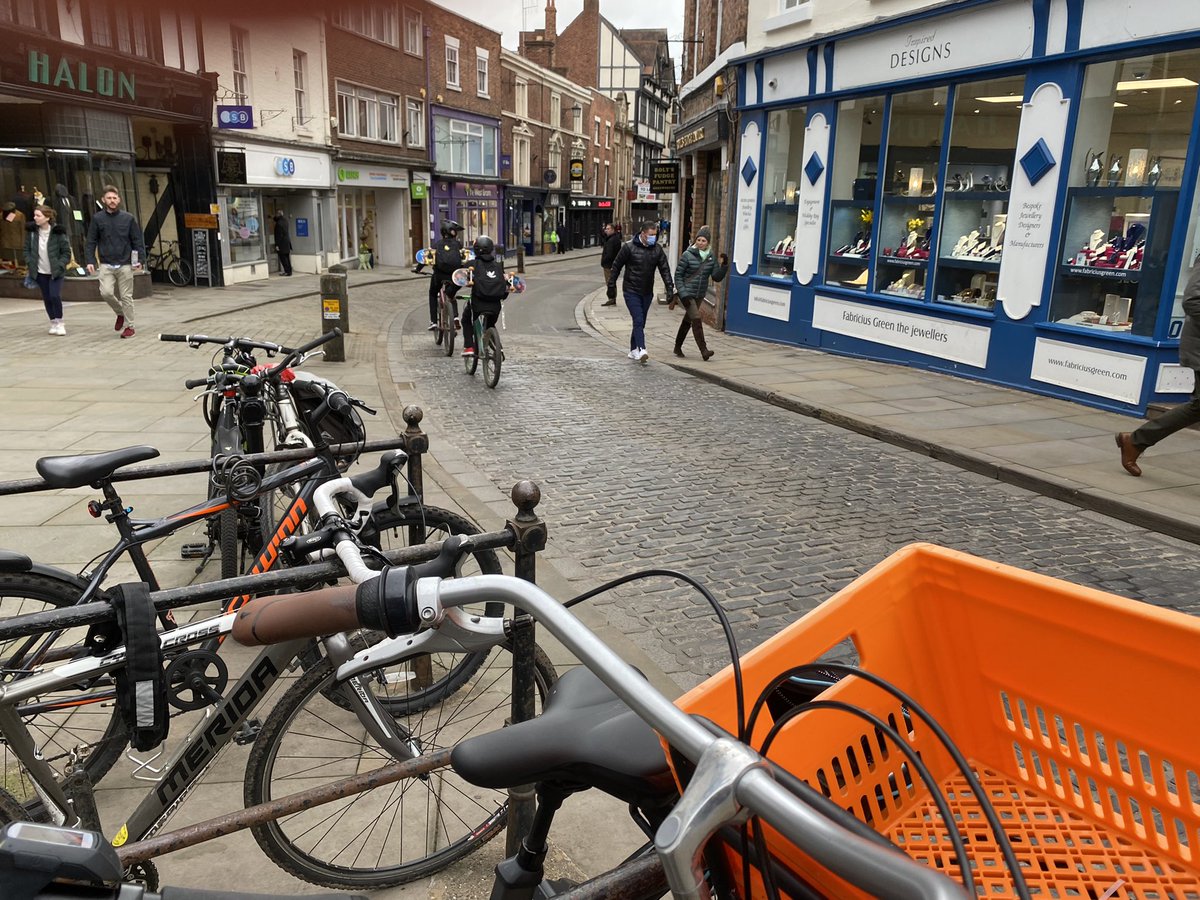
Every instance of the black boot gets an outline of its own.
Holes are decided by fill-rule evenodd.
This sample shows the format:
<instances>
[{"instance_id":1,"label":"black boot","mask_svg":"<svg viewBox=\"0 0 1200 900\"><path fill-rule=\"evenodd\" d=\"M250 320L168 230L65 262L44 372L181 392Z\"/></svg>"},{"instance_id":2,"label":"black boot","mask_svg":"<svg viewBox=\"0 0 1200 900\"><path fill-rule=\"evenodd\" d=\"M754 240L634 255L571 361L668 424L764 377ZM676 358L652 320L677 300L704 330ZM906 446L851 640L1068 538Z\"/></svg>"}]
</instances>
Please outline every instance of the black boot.
<instances>
[{"instance_id":1,"label":"black boot","mask_svg":"<svg viewBox=\"0 0 1200 900\"><path fill-rule=\"evenodd\" d=\"M707 348L703 330L703 324L701 319L698 317L690 323L692 332L698 347L701 353L702 358L705 362L715 354Z\"/></svg>"}]
</instances>

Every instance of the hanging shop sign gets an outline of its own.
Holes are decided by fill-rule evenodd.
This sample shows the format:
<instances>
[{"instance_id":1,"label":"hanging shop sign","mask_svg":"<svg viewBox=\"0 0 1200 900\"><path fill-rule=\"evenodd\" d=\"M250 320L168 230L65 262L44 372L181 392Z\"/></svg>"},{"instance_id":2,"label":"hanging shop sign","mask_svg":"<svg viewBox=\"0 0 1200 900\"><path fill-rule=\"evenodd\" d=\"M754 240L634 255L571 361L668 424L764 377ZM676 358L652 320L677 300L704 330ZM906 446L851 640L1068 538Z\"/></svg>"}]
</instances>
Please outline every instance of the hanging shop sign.
<instances>
[{"instance_id":1,"label":"hanging shop sign","mask_svg":"<svg viewBox=\"0 0 1200 900\"><path fill-rule=\"evenodd\" d=\"M833 91L892 81L924 77L1031 58L1033 49L1034 29L1032 6L1025 0L973 7L969 10L839 41L835 44Z\"/></svg>"},{"instance_id":2,"label":"hanging shop sign","mask_svg":"<svg viewBox=\"0 0 1200 900\"><path fill-rule=\"evenodd\" d=\"M254 129L254 118L253 107L248 105L217 105L217 120L218 128L227 129Z\"/></svg>"},{"instance_id":3,"label":"hanging shop sign","mask_svg":"<svg viewBox=\"0 0 1200 900\"><path fill-rule=\"evenodd\" d=\"M584 178L584 159L571 159L569 167L570 178L571 182L582 182Z\"/></svg>"},{"instance_id":4,"label":"hanging shop sign","mask_svg":"<svg viewBox=\"0 0 1200 900\"><path fill-rule=\"evenodd\" d=\"M410 186L410 194L412 199L417 200L426 199L428 195L428 185L422 182L413 182Z\"/></svg>"},{"instance_id":5,"label":"hanging shop sign","mask_svg":"<svg viewBox=\"0 0 1200 900\"><path fill-rule=\"evenodd\" d=\"M219 227L217 215L197 213L184 213L184 220L185 228L194 230L197 229L216 229Z\"/></svg>"},{"instance_id":6,"label":"hanging shop sign","mask_svg":"<svg viewBox=\"0 0 1200 900\"><path fill-rule=\"evenodd\" d=\"M247 185L247 167L245 153L241 151L225 150L217 150L217 159L218 183L232 185Z\"/></svg>"},{"instance_id":7,"label":"hanging shop sign","mask_svg":"<svg viewBox=\"0 0 1200 900\"><path fill-rule=\"evenodd\" d=\"M680 176L680 165L678 161L658 162L651 164L650 183L650 191L657 194L673 194L678 192Z\"/></svg>"},{"instance_id":8,"label":"hanging shop sign","mask_svg":"<svg viewBox=\"0 0 1200 900\"><path fill-rule=\"evenodd\" d=\"M813 327L822 330L918 353L938 359L950 360L979 368L986 368L991 332L990 327L954 322L928 316L875 307L817 295L814 300Z\"/></svg>"}]
</instances>

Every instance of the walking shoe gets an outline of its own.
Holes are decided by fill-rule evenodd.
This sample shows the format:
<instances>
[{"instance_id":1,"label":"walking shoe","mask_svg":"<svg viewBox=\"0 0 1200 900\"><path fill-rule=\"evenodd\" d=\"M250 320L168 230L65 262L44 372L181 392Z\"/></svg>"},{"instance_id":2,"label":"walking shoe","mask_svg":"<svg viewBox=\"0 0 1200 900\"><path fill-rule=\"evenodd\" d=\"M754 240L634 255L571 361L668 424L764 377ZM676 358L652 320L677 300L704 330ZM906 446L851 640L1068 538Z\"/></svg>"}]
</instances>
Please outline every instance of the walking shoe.
<instances>
[{"instance_id":1,"label":"walking shoe","mask_svg":"<svg viewBox=\"0 0 1200 900\"><path fill-rule=\"evenodd\" d=\"M117 315L114 330L120 333L124 327L125 319L123 315Z\"/></svg>"},{"instance_id":2,"label":"walking shoe","mask_svg":"<svg viewBox=\"0 0 1200 900\"><path fill-rule=\"evenodd\" d=\"M455 330L461 330L462 325L459 317L455 317L453 321Z\"/></svg>"},{"instance_id":3,"label":"walking shoe","mask_svg":"<svg viewBox=\"0 0 1200 900\"><path fill-rule=\"evenodd\" d=\"M431 321L427 329L429 331L435 331L438 327L438 323L435 321Z\"/></svg>"},{"instance_id":4,"label":"walking shoe","mask_svg":"<svg viewBox=\"0 0 1200 900\"><path fill-rule=\"evenodd\" d=\"M675 347L673 352L676 357L685 358L685 355L680 347Z\"/></svg>"},{"instance_id":5,"label":"walking shoe","mask_svg":"<svg viewBox=\"0 0 1200 900\"><path fill-rule=\"evenodd\" d=\"M602 306L615 306L616 304L615 298L611 300L607 300L600 305Z\"/></svg>"},{"instance_id":6,"label":"walking shoe","mask_svg":"<svg viewBox=\"0 0 1200 900\"><path fill-rule=\"evenodd\" d=\"M649 355L647 351L643 348L638 351L639 355L638 358L640 362L644 365L649 362Z\"/></svg>"},{"instance_id":7,"label":"walking shoe","mask_svg":"<svg viewBox=\"0 0 1200 900\"><path fill-rule=\"evenodd\" d=\"M475 355L475 351L474 348L468 347L464 347L462 351L462 357L471 357Z\"/></svg>"},{"instance_id":8,"label":"walking shoe","mask_svg":"<svg viewBox=\"0 0 1200 900\"><path fill-rule=\"evenodd\" d=\"M635 349L631 349L627 355L628 359L635 360L639 358L639 352Z\"/></svg>"},{"instance_id":9,"label":"walking shoe","mask_svg":"<svg viewBox=\"0 0 1200 900\"><path fill-rule=\"evenodd\" d=\"M49 324L48 334L53 335L57 334L57 322L53 321Z\"/></svg>"},{"instance_id":10,"label":"walking shoe","mask_svg":"<svg viewBox=\"0 0 1200 900\"><path fill-rule=\"evenodd\" d=\"M1132 476L1141 476L1142 472L1136 461L1143 450L1134 444L1130 433L1118 433L1115 437L1116 443L1120 450L1121 462L1124 469Z\"/></svg>"},{"instance_id":11,"label":"walking shoe","mask_svg":"<svg viewBox=\"0 0 1200 900\"><path fill-rule=\"evenodd\" d=\"M126 327L121 333L120 336L123 339L132 337L136 334L133 326Z\"/></svg>"},{"instance_id":12,"label":"walking shoe","mask_svg":"<svg viewBox=\"0 0 1200 900\"><path fill-rule=\"evenodd\" d=\"M715 355L715 351L710 350L702 351L702 357L704 361L708 361L711 357Z\"/></svg>"},{"instance_id":13,"label":"walking shoe","mask_svg":"<svg viewBox=\"0 0 1200 900\"><path fill-rule=\"evenodd\" d=\"M56 334L60 336L66 336L67 332L65 327L65 323L60 320L57 324L57 329Z\"/></svg>"}]
</instances>

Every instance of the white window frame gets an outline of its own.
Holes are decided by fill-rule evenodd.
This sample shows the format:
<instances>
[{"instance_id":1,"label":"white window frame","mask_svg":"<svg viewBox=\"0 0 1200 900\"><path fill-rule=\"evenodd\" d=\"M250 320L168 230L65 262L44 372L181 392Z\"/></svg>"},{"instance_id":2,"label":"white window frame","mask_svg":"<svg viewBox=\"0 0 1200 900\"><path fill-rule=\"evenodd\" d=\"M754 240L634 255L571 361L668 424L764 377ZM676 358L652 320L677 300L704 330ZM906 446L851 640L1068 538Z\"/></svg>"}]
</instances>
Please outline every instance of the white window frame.
<instances>
[{"instance_id":1,"label":"white window frame","mask_svg":"<svg viewBox=\"0 0 1200 900\"><path fill-rule=\"evenodd\" d=\"M515 115L521 118L528 118L529 113L528 94L528 82L519 78L515 80L514 93L514 111Z\"/></svg>"},{"instance_id":2,"label":"white window frame","mask_svg":"<svg viewBox=\"0 0 1200 900\"><path fill-rule=\"evenodd\" d=\"M605 128L605 140L604 145L605 149L611 149L612 123L606 120L604 124Z\"/></svg>"},{"instance_id":3,"label":"white window frame","mask_svg":"<svg viewBox=\"0 0 1200 900\"><path fill-rule=\"evenodd\" d=\"M556 180L552 186L556 186L563 183L562 173L561 169L562 165L562 146L560 141L553 139L549 142L548 157L548 168L554 171L556 175Z\"/></svg>"},{"instance_id":4,"label":"white window frame","mask_svg":"<svg viewBox=\"0 0 1200 900\"><path fill-rule=\"evenodd\" d=\"M249 105L250 100L249 83L248 42L249 34L247 30L230 25L233 84L233 91L239 105Z\"/></svg>"},{"instance_id":5,"label":"white window frame","mask_svg":"<svg viewBox=\"0 0 1200 900\"><path fill-rule=\"evenodd\" d=\"M424 57L424 40L423 21L420 13L406 7L403 12L404 24L404 52L417 57Z\"/></svg>"},{"instance_id":6,"label":"white window frame","mask_svg":"<svg viewBox=\"0 0 1200 900\"><path fill-rule=\"evenodd\" d=\"M484 48L477 48L476 53L477 95L485 98L489 98L489 52Z\"/></svg>"},{"instance_id":7,"label":"white window frame","mask_svg":"<svg viewBox=\"0 0 1200 900\"><path fill-rule=\"evenodd\" d=\"M383 143L402 144L399 126L399 96L381 93L378 97L379 139Z\"/></svg>"},{"instance_id":8,"label":"white window frame","mask_svg":"<svg viewBox=\"0 0 1200 900\"><path fill-rule=\"evenodd\" d=\"M445 46L446 84L448 89L461 90L461 70L458 38L446 34L445 39ZM453 79L451 76L453 70Z\"/></svg>"},{"instance_id":9,"label":"white window frame","mask_svg":"<svg viewBox=\"0 0 1200 900\"><path fill-rule=\"evenodd\" d=\"M336 89L339 134L347 136L357 136L357 110L354 86L338 81Z\"/></svg>"},{"instance_id":10,"label":"white window frame","mask_svg":"<svg viewBox=\"0 0 1200 900\"><path fill-rule=\"evenodd\" d=\"M531 141L529 136L514 134L513 161L513 183L522 186L528 186L530 182L530 153Z\"/></svg>"},{"instance_id":11,"label":"white window frame","mask_svg":"<svg viewBox=\"0 0 1200 900\"><path fill-rule=\"evenodd\" d=\"M330 19L336 26L364 37L396 48L400 47L400 26L397 7L387 0L380 0L380 2L361 2L347 4L339 7L332 12Z\"/></svg>"},{"instance_id":12,"label":"white window frame","mask_svg":"<svg viewBox=\"0 0 1200 900\"><path fill-rule=\"evenodd\" d=\"M551 113L549 123L554 128L562 128L562 118L561 95L557 93L551 93L550 104Z\"/></svg>"},{"instance_id":13,"label":"white window frame","mask_svg":"<svg viewBox=\"0 0 1200 900\"><path fill-rule=\"evenodd\" d=\"M583 113L582 106L578 104L572 107L572 131L577 134L582 134L582 121Z\"/></svg>"},{"instance_id":14,"label":"white window frame","mask_svg":"<svg viewBox=\"0 0 1200 900\"><path fill-rule=\"evenodd\" d=\"M424 148L426 143L425 109L423 100L415 97L406 97L405 116L406 130L408 135L407 146L411 148ZM415 123L418 127L414 128L414 114L418 117Z\"/></svg>"},{"instance_id":15,"label":"white window frame","mask_svg":"<svg viewBox=\"0 0 1200 900\"><path fill-rule=\"evenodd\" d=\"M399 96L338 80L336 85L339 131L341 136L358 140L397 145L402 144L399 123ZM390 132L390 137L382 136Z\"/></svg>"},{"instance_id":16,"label":"white window frame","mask_svg":"<svg viewBox=\"0 0 1200 900\"><path fill-rule=\"evenodd\" d=\"M598 193L606 197L611 196L609 188L610 186L610 182L611 170L610 161L606 159L604 162L604 180L603 191Z\"/></svg>"},{"instance_id":17,"label":"white window frame","mask_svg":"<svg viewBox=\"0 0 1200 900\"><path fill-rule=\"evenodd\" d=\"M307 99L307 53L293 48L293 66L295 109L295 123L297 128L307 129L309 122Z\"/></svg>"},{"instance_id":18,"label":"white window frame","mask_svg":"<svg viewBox=\"0 0 1200 900\"><path fill-rule=\"evenodd\" d=\"M598 148L600 144L600 133L601 119L598 117L594 117L593 142L593 146Z\"/></svg>"}]
</instances>

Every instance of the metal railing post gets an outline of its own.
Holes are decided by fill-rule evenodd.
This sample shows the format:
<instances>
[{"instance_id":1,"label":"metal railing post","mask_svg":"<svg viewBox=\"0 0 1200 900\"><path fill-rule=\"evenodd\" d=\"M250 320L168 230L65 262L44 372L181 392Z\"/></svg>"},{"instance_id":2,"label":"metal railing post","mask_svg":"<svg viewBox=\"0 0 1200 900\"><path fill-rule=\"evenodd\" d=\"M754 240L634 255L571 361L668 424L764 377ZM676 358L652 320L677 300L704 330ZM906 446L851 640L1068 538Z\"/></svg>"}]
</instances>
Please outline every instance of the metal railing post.
<instances>
[{"instance_id":1,"label":"metal railing post","mask_svg":"<svg viewBox=\"0 0 1200 900\"><path fill-rule=\"evenodd\" d=\"M423 418L423 411L420 406L410 405L404 408L402 415L407 426L403 434L405 450L408 455L408 485L415 495L424 500L423 480L423 456L429 449L428 435L422 431L419 424ZM414 545L425 542L424 528L418 524L410 527L409 544Z\"/></svg>"}]
</instances>

